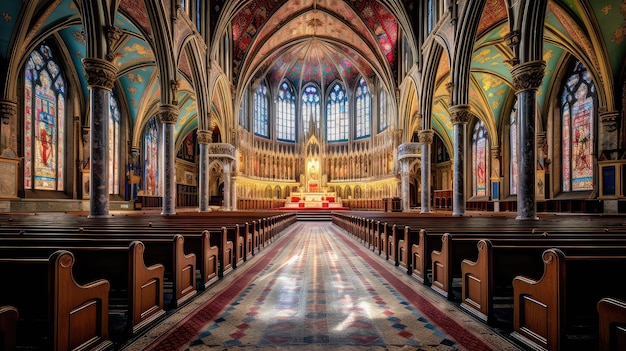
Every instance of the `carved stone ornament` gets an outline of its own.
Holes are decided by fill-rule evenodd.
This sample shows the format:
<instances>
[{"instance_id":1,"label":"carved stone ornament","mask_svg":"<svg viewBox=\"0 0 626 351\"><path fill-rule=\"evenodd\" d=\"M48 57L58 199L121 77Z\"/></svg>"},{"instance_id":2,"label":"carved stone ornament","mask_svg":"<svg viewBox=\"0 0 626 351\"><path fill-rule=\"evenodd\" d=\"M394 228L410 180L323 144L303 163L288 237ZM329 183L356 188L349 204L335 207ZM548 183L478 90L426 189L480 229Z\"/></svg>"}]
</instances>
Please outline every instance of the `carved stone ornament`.
<instances>
[{"instance_id":1,"label":"carved stone ornament","mask_svg":"<svg viewBox=\"0 0 626 351\"><path fill-rule=\"evenodd\" d=\"M178 121L177 120L179 112L177 106L173 105L161 105L158 112L159 119L161 123L168 124L166 123L174 124Z\"/></svg>"},{"instance_id":2,"label":"carved stone ornament","mask_svg":"<svg viewBox=\"0 0 626 351\"><path fill-rule=\"evenodd\" d=\"M83 58L83 65L87 82L90 87L97 87L109 90L113 88L116 78L117 68L111 63L105 60L92 58Z\"/></svg>"},{"instance_id":3,"label":"carved stone ornament","mask_svg":"<svg viewBox=\"0 0 626 351\"><path fill-rule=\"evenodd\" d=\"M450 116L452 124L467 124L471 116L470 107L469 105L461 104L457 104L459 105L454 105L450 107Z\"/></svg>"},{"instance_id":4,"label":"carved stone ornament","mask_svg":"<svg viewBox=\"0 0 626 351\"><path fill-rule=\"evenodd\" d=\"M0 117L3 121L7 120L14 119L17 117L17 103L7 100L0 100Z\"/></svg>"},{"instance_id":5,"label":"carved stone ornament","mask_svg":"<svg viewBox=\"0 0 626 351\"><path fill-rule=\"evenodd\" d=\"M617 129L617 121L619 114L620 113L616 111L612 111L610 112L600 112L600 120L606 131L612 133L616 131Z\"/></svg>"},{"instance_id":6,"label":"carved stone ornament","mask_svg":"<svg viewBox=\"0 0 626 351\"><path fill-rule=\"evenodd\" d=\"M210 143L209 146L209 157L214 158L220 158L224 159L235 160L236 153L235 152L235 148L233 145L226 143Z\"/></svg>"},{"instance_id":7,"label":"carved stone ornament","mask_svg":"<svg viewBox=\"0 0 626 351\"><path fill-rule=\"evenodd\" d=\"M529 90L536 90L541 86L545 73L546 62L542 61L532 61L517 65L510 70L513 78L513 85L517 92L517 93Z\"/></svg>"},{"instance_id":8,"label":"carved stone ornament","mask_svg":"<svg viewBox=\"0 0 626 351\"><path fill-rule=\"evenodd\" d=\"M433 140L434 132L433 130L421 130L418 135L419 139L419 142L422 144L432 144Z\"/></svg>"},{"instance_id":9,"label":"carved stone ornament","mask_svg":"<svg viewBox=\"0 0 626 351\"><path fill-rule=\"evenodd\" d=\"M211 131L205 130L198 130L197 133L197 140L199 144L210 144L212 141L212 135Z\"/></svg>"},{"instance_id":10,"label":"carved stone ornament","mask_svg":"<svg viewBox=\"0 0 626 351\"><path fill-rule=\"evenodd\" d=\"M404 143L398 146L398 160L401 160L407 158L412 158L419 157L420 145L419 143L413 143L415 142L411 143Z\"/></svg>"}]
</instances>

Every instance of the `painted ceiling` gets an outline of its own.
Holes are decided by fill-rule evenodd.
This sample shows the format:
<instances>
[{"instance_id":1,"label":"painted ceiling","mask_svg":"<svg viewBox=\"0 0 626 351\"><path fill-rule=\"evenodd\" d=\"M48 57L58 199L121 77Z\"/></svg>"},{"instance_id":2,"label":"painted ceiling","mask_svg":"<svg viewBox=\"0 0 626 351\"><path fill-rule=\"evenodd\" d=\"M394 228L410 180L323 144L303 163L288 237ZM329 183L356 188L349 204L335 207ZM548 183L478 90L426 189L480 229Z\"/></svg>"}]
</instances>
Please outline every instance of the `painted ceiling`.
<instances>
[{"instance_id":1,"label":"painted ceiling","mask_svg":"<svg viewBox=\"0 0 626 351\"><path fill-rule=\"evenodd\" d=\"M267 78L272 86L277 86L282 79L288 79L298 87L310 81L326 86L337 78L352 86L360 75L383 74L396 64L396 45L398 33L398 26L396 20L385 7L375 0L356 0L352 2L329 0L274 1L268 0L250 1L237 15L232 22L234 46L233 52L234 60L235 85L239 83L236 79L246 79L250 81Z\"/></svg>"}]
</instances>

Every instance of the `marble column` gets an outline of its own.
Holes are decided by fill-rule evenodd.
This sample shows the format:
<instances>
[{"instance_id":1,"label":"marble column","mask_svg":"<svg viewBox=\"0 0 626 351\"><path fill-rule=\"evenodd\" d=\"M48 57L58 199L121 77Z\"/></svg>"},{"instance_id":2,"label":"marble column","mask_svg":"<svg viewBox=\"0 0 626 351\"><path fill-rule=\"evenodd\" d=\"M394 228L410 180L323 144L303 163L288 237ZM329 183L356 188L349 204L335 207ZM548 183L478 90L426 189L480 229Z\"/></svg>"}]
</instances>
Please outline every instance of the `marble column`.
<instances>
[{"instance_id":1,"label":"marble column","mask_svg":"<svg viewBox=\"0 0 626 351\"><path fill-rule=\"evenodd\" d=\"M17 102L6 100L0 100L0 129L1 133L0 146L0 156L8 158L16 158L17 156L16 152L17 146L13 141L14 130L17 123Z\"/></svg>"},{"instance_id":2,"label":"marble column","mask_svg":"<svg viewBox=\"0 0 626 351\"><path fill-rule=\"evenodd\" d=\"M470 114L470 105L461 104L450 106L450 113L453 126L453 153L454 157L453 170L453 205L452 216L464 216L466 211L465 186L465 158L466 136L466 129Z\"/></svg>"},{"instance_id":3,"label":"marble column","mask_svg":"<svg viewBox=\"0 0 626 351\"><path fill-rule=\"evenodd\" d=\"M421 144L421 186L422 190L421 197L421 213L427 213L431 212L431 146L433 141L434 131L432 130L421 130L419 133L419 140Z\"/></svg>"},{"instance_id":4,"label":"marble column","mask_svg":"<svg viewBox=\"0 0 626 351\"><path fill-rule=\"evenodd\" d=\"M210 211L209 202L209 146L212 140L210 131L206 130L198 130L197 134L197 138L199 145L199 178L198 185L199 207L199 212L206 212Z\"/></svg>"},{"instance_id":5,"label":"marble column","mask_svg":"<svg viewBox=\"0 0 626 351\"><path fill-rule=\"evenodd\" d=\"M89 90L90 132L90 200L89 218L106 217L110 216L109 211L109 201L108 146L108 129L110 110L110 96L116 78L117 68L110 62L102 59L92 58L84 58L83 63Z\"/></svg>"},{"instance_id":6,"label":"marble column","mask_svg":"<svg viewBox=\"0 0 626 351\"><path fill-rule=\"evenodd\" d=\"M162 124L163 156L163 180L162 209L161 215L166 215L175 214L176 198L175 169L175 151L174 128L179 112L177 106L168 104L164 104L159 107L158 116Z\"/></svg>"},{"instance_id":7,"label":"marble column","mask_svg":"<svg viewBox=\"0 0 626 351\"><path fill-rule=\"evenodd\" d=\"M231 210L237 210L237 172L233 171L231 175L231 190L230 188L231 194Z\"/></svg>"},{"instance_id":8,"label":"marble column","mask_svg":"<svg viewBox=\"0 0 626 351\"><path fill-rule=\"evenodd\" d=\"M401 187L401 193L400 197L402 202L402 212L410 212L410 198L409 171L410 161L407 159L401 159L400 162Z\"/></svg>"},{"instance_id":9,"label":"marble column","mask_svg":"<svg viewBox=\"0 0 626 351\"><path fill-rule=\"evenodd\" d=\"M231 170L230 159L222 159L223 164L224 180L224 185L223 192L224 190L223 201L223 210L230 210L231 190Z\"/></svg>"},{"instance_id":10,"label":"marble column","mask_svg":"<svg viewBox=\"0 0 626 351\"><path fill-rule=\"evenodd\" d=\"M514 66L511 72L513 79L513 85L516 90L518 109L518 131L519 149L518 156L519 177L517 195L517 215L516 219L520 220L533 219L537 219L536 212L535 184L536 182L536 146L535 142L536 104L536 93L543 80L545 69L545 61L531 61Z\"/></svg>"}]
</instances>

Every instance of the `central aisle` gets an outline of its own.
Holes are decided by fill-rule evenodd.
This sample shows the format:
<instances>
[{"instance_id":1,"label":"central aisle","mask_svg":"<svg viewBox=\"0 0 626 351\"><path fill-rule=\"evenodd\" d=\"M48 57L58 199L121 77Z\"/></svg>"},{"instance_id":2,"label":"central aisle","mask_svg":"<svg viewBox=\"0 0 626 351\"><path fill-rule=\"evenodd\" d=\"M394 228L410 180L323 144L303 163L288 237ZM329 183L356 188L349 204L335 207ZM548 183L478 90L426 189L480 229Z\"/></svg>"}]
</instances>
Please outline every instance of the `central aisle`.
<instances>
[{"instance_id":1,"label":"central aisle","mask_svg":"<svg viewBox=\"0 0 626 351\"><path fill-rule=\"evenodd\" d=\"M298 222L266 249L235 271L239 271L254 266L258 256L269 255L265 268L258 272L240 272L228 286L216 286L211 289L221 289L192 310L189 315L168 326L169 330L148 348L154 350L171 350L175 348L194 350L255 349L259 348L278 349L317 349L325 347L380 349L439 350L517 349L489 331L480 331L497 341L495 345L466 328L462 321L454 322L455 317L424 299L414 288L410 277L401 277L401 271L355 242L340 229L329 223L319 222ZM423 311L425 307L428 314L442 317L440 321L432 322ZM193 324L201 326L189 336ZM453 337L450 333L460 331L460 335ZM180 338L188 340L182 344Z\"/></svg>"}]
</instances>

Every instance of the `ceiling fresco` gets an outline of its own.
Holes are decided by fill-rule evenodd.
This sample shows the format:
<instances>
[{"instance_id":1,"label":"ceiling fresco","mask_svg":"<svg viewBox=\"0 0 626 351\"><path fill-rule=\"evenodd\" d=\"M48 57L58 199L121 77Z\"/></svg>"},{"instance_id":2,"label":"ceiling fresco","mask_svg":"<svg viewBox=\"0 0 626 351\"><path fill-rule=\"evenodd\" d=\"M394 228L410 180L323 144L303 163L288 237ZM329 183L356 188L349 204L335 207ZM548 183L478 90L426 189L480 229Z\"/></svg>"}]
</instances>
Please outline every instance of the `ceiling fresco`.
<instances>
[{"instance_id":1,"label":"ceiling fresco","mask_svg":"<svg viewBox=\"0 0 626 351\"><path fill-rule=\"evenodd\" d=\"M309 81L327 84L336 79L341 79L352 85L359 74L370 75L374 72L383 72L386 68L396 64L396 45L398 33L398 26L396 20L385 7L374 0L358 0L350 2L327 0L277 1L262 0L250 2L239 12L232 22L234 46L233 51L234 73L258 79L267 76L272 84L277 84L284 78L289 79L293 84L302 85ZM243 70L255 70L255 72L243 72Z\"/></svg>"},{"instance_id":2,"label":"ceiling fresco","mask_svg":"<svg viewBox=\"0 0 626 351\"><path fill-rule=\"evenodd\" d=\"M0 13L2 14L2 18L0 20L0 33L13 33L15 25L16 25L22 4L21 2L17 1L3 1L0 7ZM2 57L6 57L9 44L10 36L4 35L0 35L0 53Z\"/></svg>"}]
</instances>

